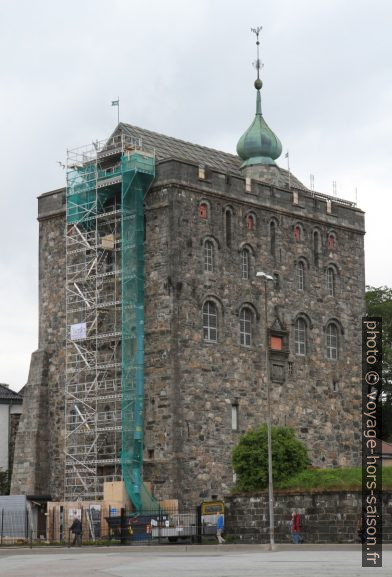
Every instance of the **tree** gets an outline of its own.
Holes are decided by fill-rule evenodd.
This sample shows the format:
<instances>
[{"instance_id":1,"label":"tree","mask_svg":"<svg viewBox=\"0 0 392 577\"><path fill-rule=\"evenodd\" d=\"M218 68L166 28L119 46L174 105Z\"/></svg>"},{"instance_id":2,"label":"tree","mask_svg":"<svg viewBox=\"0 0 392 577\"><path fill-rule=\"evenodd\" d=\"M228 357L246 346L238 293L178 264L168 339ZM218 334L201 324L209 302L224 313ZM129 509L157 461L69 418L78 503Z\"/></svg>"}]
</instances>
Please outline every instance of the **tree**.
<instances>
[{"instance_id":1,"label":"tree","mask_svg":"<svg viewBox=\"0 0 392 577\"><path fill-rule=\"evenodd\" d=\"M387 441L392 441L392 289L388 287L374 287L368 286L366 289L366 296L367 314L370 316L377 316L382 317L382 381L377 393L377 413L382 423L381 427L377 431L379 438L383 439Z\"/></svg>"},{"instance_id":2,"label":"tree","mask_svg":"<svg viewBox=\"0 0 392 577\"><path fill-rule=\"evenodd\" d=\"M264 490L268 484L268 445L267 426L263 425L256 430L248 431L240 440L233 452L233 468L237 475L236 485L239 490L246 491ZM272 461L273 477L275 482L283 481L292 475L305 469L310 464L306 447L296 438L293 430L285 427L272 427Z\"/></svg>"}]
</instances>

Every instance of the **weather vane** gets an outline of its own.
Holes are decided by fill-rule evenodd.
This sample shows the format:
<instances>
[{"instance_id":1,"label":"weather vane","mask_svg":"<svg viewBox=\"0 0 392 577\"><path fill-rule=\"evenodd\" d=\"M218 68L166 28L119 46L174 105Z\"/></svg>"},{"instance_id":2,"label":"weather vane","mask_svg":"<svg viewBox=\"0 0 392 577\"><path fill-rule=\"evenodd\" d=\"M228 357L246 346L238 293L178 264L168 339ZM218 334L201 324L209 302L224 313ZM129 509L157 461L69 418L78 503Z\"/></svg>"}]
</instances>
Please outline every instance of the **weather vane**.
<instances>
[{"instance_id":1,"label":"weather vane","mask_svg":"<svg viewBox=\"0 0 392 577\"><path fill-rule=\"evenodd\" d=\"M257 47L257 58L255 62L252 63L255 67L257 71L257 80L259 80L259 76L260 70L263 66L263 65L260 60L259 55L259 47L260 43L259 39L259 35L262 29L262 27L260 26L256 28L251 28L251 32L255 34L257 39L256 43Z\"/></svg>"}]
</instances>

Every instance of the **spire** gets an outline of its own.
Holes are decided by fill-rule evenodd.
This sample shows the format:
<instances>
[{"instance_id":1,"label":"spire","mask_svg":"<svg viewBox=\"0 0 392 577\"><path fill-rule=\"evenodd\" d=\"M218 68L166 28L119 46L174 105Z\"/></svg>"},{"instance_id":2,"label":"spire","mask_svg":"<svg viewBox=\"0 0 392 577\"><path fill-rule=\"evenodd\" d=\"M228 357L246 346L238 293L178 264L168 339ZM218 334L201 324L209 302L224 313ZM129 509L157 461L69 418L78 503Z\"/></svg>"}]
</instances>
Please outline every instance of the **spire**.
<instances>
[{"instance_id":1,"label":"spire","mask_svg":"<svg viewBox=\"0 0 392 577\"><path fill-rule=\"evenodd\" d=\"M256 115L251 125L241 137L237 145L237 153L243 161L241 168L254 165L275 165L274 160L278 158L282 151L282 146L279 139L268 126L263 117L261 109L261 98L260 91L263 84L260 78L260 70L262 66L259 55L259 44L260 46L259 35L262 27L258 27L250 30L256 34L257 58L254 64L257 71L257 77L254 83L255 88L257 92L256 97Z\"/></svg>"}]
</instances>

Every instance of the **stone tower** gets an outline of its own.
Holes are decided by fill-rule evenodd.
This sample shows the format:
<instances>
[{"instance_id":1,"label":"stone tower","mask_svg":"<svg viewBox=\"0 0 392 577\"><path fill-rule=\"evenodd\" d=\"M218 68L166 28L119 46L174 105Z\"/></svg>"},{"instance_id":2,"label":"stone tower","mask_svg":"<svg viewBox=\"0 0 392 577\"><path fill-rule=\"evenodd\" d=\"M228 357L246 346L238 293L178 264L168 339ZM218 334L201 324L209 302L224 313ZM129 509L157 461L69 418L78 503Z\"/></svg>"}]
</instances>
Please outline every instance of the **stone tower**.
<instances>
[{"instance_id":1,"label":"stone tower","mask_svg":"<svg viewBox=\"0 0 392 577\"><path fill-rule=\"evenodd\" d=\"M265 334L268 338L273 424L293 427L308 448L314 466L342 466L358 464L360 451L360 318L364 312L364 214L353 203L311 191L275 163L282 150L279 140L268 127L261 113L261 80L256 80L256 117L237 145L238 156L182 141L127 124L119 124L113 136L126 135L156 150L156 176L145 198L144 285L144 432L143 479L152 483L157 498L177 498L186 506L214 496L222 497L234 485L230 454L242 433L266 421ZM64 498L65 376L66 329L65 188L40 195L38 202L40 234L40 320L39 349L33 355L16 448L12 489L13 493L46 494L58 499ZM262 270L275 279L268 290L267 314L264 309L264 286L255 274Z\"/></svg>"}]
</instances>

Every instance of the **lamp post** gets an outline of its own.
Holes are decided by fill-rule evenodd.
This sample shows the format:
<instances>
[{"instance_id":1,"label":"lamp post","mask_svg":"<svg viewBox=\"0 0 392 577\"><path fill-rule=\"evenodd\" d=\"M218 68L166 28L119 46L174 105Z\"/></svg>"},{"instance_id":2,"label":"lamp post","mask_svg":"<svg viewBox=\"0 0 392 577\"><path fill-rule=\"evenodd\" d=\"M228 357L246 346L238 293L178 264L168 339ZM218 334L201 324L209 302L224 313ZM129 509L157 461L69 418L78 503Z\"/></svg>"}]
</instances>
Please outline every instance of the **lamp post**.
<instances>
[{"instance_id":1,"label":"lamp post","mask_svg":"<svg viewBox=\"0 0 392 577\"><path fill-rule=\"evenodd\" d=\"M274 280L272 276L260 271L256 273L256 278L261 278L264 282L264 308L265 330L265 379L267 387L267 426L268 448L268 475L269 481L268 485L269 503L269 516L270 550L272 550L274 545L274 521L273 498L273 486L272 463L272 446L271 423L270 381L269 345L268 340L268 313L267 308L268 294L267 283Z\"/></svg>"}]
</instances>

